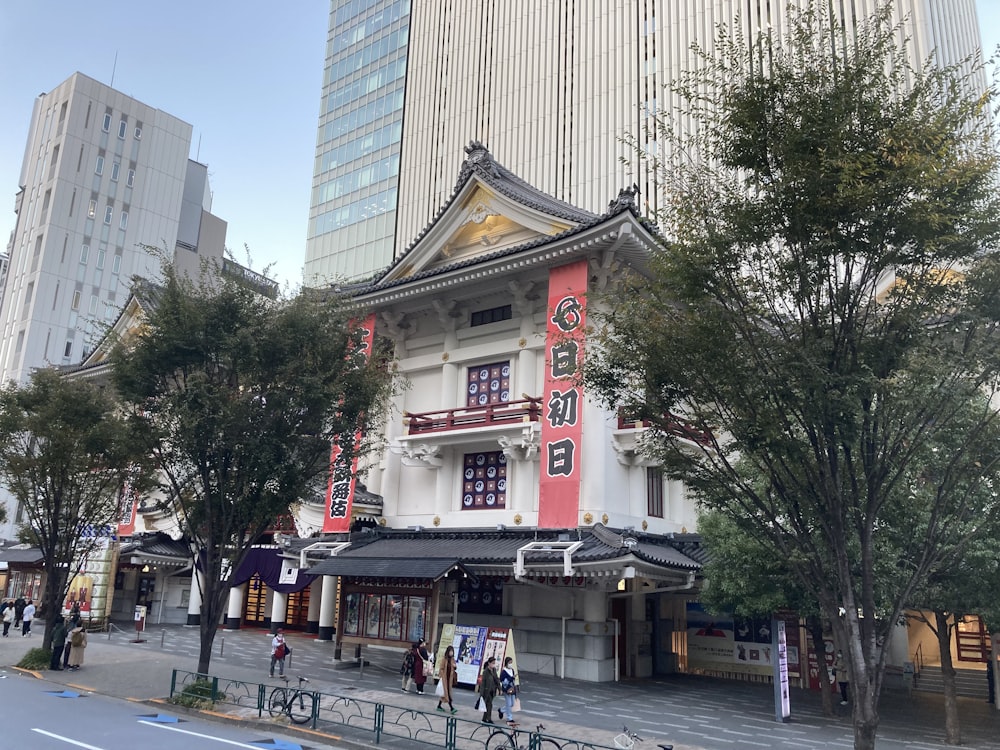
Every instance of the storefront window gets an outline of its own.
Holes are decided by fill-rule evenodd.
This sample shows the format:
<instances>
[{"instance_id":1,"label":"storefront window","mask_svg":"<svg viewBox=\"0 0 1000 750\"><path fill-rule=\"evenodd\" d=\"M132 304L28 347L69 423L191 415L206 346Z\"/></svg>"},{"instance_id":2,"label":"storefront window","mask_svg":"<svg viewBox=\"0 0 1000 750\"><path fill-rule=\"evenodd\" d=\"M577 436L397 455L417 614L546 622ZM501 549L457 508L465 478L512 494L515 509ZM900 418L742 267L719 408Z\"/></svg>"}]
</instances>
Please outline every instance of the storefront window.
<instances>
[{"instance_id":1,"label":"storefront window","mask_svg":"<svg viewBox=\"0 0 1000 750\"><path fill-rule=\"evenodd\" d=\"M382 595L370 594L366 596L366 606L365 635L374 638L378 638L381 634L380 630L382 618L382 607L383 599Z\"/></svg>"},{"instance_id":2,"label":"storefront window","mask_svg":"<svg viewBox=\"0 0 1000 750\"><path fill-rule=\"evenodd\" d=\"M359 635L360 610L361 594L354 593L346 595L345 602L344 631L346 635Z\"/></svg>"}]
</instances>

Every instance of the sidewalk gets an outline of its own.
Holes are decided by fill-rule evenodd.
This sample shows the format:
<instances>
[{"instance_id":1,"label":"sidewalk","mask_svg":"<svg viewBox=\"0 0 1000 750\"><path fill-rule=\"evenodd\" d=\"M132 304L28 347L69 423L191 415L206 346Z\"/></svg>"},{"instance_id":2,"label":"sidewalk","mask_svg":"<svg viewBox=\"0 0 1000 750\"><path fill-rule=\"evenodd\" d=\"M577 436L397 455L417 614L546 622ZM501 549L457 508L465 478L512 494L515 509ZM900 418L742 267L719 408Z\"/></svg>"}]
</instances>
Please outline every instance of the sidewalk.
<instances>
[{"instance_id":1,"label":"sidewalk","mask_svg":"<svg viewBox=\"0 0 1000 750\"><path fill-rule=\"evenodd\" d=\"M671 742L677 750L733 750L737 748L846 749L854 745L849 713L824 717L816 693L793 691L791 723L775 723L771 687L681 675L664 679L597 684L527 673L522 675L521 697L524 709L517 717L524 730L544 722L546 734L609 746L624 723L646 740L635 748L656 750L658 742ZM77 672L42 672L45 679L72 687L126 699L149 700L168 696L172 670L197 671L198 629L179 626L152 626L137 644L135 632L91 633L83 667ZM403 650L365 649L365 667L333 662L333 644L294 632L286 634L293 649L285 674L309 676L312 690L433 713L437 701L430 686L426 695L402 694L398 672ZM944 747L942 696L888 692L882 700L878 747L920 750ZM280 685L268 676L270 635L259 629L218 632L210 668L212 675L249 682ZM1000 750L1000 715L985 702L959 698L964 747L979 750ZM0 641L0 672L7 671L30 647L42 645L40 632L27 639L14 634ZM458 689L455 698L458 718L475 722L480 715L473 707L473 692Z\"/></svg>"}]
</instances>

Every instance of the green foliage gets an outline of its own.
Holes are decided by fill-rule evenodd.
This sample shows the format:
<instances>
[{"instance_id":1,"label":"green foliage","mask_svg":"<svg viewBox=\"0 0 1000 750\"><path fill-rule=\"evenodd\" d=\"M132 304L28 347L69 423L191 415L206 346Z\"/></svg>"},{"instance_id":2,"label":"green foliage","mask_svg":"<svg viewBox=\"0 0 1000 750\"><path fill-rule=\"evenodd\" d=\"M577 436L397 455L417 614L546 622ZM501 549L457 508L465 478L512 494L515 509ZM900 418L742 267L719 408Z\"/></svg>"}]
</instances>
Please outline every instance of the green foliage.
<instances>
[{"instance_id":1,"label":"green foliage","mask_svg":"<svg viewBox=\"0 0 1000 750\"><path fill-rule=\"evenodd\" d=\"M16 666L24 669L36 671L48 669L51 662L51 649L42 647L29 649Z\"/></svg>"},{"instance_id":2,"label":"green foliage","mask_svg":"<svg viewBox=\"0 0 1000 750\"><path fill-rule=\"evenodd\" d=\"M714 50L676 88L696 126L686 137L674 123L661 120L661 177L669 189L659 221L668 240L645 276L630 278L603 301L607 313L593 315L603 336L586 371L589 383L607 402L661 428L649 446L672 476L683 479L699 501L788 564L783 575L819 604L850 653L870 730L875 724L887 640L904 606L927 577L969 551L1000 512L994 493L981 491L996 478L1000 431L991 403L1000 374L1000 273L997 159L985 115L995 93L954 69L910 70L886 8L850 35L819 1L794 14L784 36L745 40L722 32ZM675 429L678 414L710 439L696 443Z\"/></svg>"},{"instance_id":3,"label":"green foliage","mask_svg":"<svg viewBox=\"0 0 1000 750\"><path fill-rule=\"evenodd\" d=\"M118 497L126 480L140 490L145 476L145 458L111 397L91 380L67 378L52 369L35 371L26 385L9 384L0 391L0 476L24 510L26 521L18 530L19 540L40 548L47 574L44 595L44 612L58 612L68 587L67 572L76 568L73 563L94 549L100 537L83 526L100 532L118 522Z\"/></svg>"},{"instance_id":4,"label":"green foliage","mask_svg":"<svg viewBox=\"0 0 1000 750\"><path fill-rule=\"evenodd\" d=\"M212 708L213 702L225 701L226 696L222 693L213 693L213 681L200 679L185 686L182 691L173 695L170 699L171 703L189 708L202 709Z\"/></svg>"},{"instance_id":5,"label":"green foliage","mask_svg":"<svg viewBox=\"0 0 1000 750\"><path fill-rule=\"evenodd\" d=\"M120 344L112 355L115 385L130 410L132 422L163 477L163 503L178 515L185 533L199 551L204 574L201 672L207 672L213 637L229 591L222 572L237 568L260 535L295 503L306 501L323 502L332 441L338 440L349 457L355 452L354 437L368 414L378 413L387 390L388 372L380 358L359 359L360 330L350 322L355 314L339 298L306 291L290 299L270 300L234 280L207 278L196 284L177 276L169 267L165 269L165 283L143 329L135 337Z\"/></svg>"}]
</instances>

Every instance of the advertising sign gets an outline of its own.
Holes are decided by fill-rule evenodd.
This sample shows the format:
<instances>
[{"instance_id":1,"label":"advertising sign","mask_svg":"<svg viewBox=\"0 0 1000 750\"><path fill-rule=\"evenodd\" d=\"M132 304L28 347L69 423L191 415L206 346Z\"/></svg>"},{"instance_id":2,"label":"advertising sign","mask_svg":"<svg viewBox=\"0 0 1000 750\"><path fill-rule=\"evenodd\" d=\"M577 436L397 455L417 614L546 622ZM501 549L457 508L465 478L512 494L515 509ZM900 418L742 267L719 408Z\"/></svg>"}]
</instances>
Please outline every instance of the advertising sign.
<instances>
[{"instance_id":1,"label":"advertising sign","mask_svg":"<svg viewBox=\"0 0 1000 750\"><path fill-rule=\"evenodd\" d=\"M509 656L514 658L513 667L517 672L512 630L505 628L492 628L488 627L445 624L442 629L442 633L435 661L435 671L438 672L443 661L444 653L449 644L454 648L456 658L458 682L471 687L477 685L485 663L491 656L496 658L498 671L502 666L505 658Z\"/></svg>"},{"instance_id":2,"label":"advertising sign","mask_svg":"<svg viewBox=\"0 0 1000 750\"><path fill-rule=\"evenodd\" d=\"M586 298L589 266L585 259L570 264L550 269L549 281L542 433L542 468L539 489L539 507L538 526L542 528L572 528L578 525L579 498L581 485L583 392L579 371L582 362L586 316Z\"/></svg>"},{"instance_id":3,"label":"advertising sign","mask_svg":"<svg viewBox=\"0 0 1000 750\"><path fill-rule=\"evenodd\" d=\"M351 440L351 436L342 436L334 440L331 450L330 469L325 506L326 510L322 532L326 533L345 532L350 530L353 499L356 489L357 456L355 451L345 452L339 440ZM367 359L371 354L374 342L375 324L375 317L373 313L363 322L361 347L353 354L359 359ZM353 437L355 448L361 443L360 429Z\"/></svg>"},{"instance_id":4,"label":"advertising sign","mask_svg":"<svg viewBox=\"0 0 1000 750\"><path fill-rule=\"evenodd\" d=\"M775 619L772 623L773 640L772 647L776 658L774 666L774 683L776 720L780 722L789 722L790 712L788 656L786 629L786 624L783 620Z\"/></svg>"}]
</instances>

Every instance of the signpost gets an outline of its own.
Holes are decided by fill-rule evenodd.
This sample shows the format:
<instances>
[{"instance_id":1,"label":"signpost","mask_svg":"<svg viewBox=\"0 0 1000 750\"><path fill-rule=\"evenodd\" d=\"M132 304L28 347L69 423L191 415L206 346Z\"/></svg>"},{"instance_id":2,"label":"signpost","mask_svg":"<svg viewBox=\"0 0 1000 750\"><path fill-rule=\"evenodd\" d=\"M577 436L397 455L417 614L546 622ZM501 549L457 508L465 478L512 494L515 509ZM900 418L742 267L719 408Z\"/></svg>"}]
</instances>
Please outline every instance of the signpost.
<instances>
[{"instance_id":1,"label":"signpost","mask_svg":"<svg viewBox=\"0 0 1000 750\"><path fill-rule=\"evenodd\" d=\"M142 643L146 641L141 636L144 630L145 621L147 613L147 607L144 605L136 605L134 611L134 618L136 633L136 638L131 642L136 643Z\"/></svg>"},{"instance_id":2,"label":"signpost","mask_svg":"<svg viewBox=\"0 0 1000 750\"><path fill-rule=\"evenodd\" d=\"M790 721L790 710L787 641L786 626L785 620L774 618L772 622L772 648L777 657L774 662L774 686L776 721L784 723Z\"/></svg>"}]
</instances>

